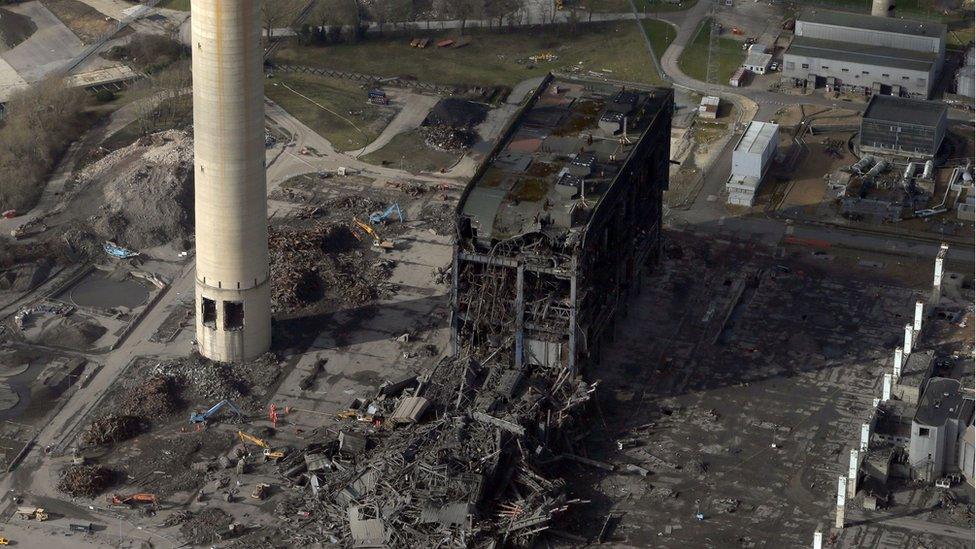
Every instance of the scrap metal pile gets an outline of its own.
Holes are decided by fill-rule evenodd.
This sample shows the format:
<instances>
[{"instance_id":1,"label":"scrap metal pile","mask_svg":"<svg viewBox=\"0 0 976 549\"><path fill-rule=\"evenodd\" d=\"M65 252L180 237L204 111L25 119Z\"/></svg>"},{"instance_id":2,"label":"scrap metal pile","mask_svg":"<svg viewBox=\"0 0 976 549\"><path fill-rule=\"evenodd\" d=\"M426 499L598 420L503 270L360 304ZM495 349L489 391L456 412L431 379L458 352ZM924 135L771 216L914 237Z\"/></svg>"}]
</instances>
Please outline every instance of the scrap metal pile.
<instances>
[{"instance_id":1,"label":"scrap metal pile","mask_svg":"<svg viewBox=\"0 0 976 549\"><path fill-rule=\"evenodd\" d=\"M311 228L272 228L269 235L271 261L272 303L277 311L292 311L327 297L334 298L341 302L358 305L370 302L381 297L386 286L382 281L390 276L388 262L374 262L368 251L368 244L345 223L316 222Z\"/></svg>"},{"instance_id":2,"label":"scrap metal pile","mask_svg":"<svg viewBox=\"0 0 976 549\"><path fill-rule=\"evenodd\" d=\"M65 493L73 497L93 498L115 482L116 475L114 471L101 466L85 465L73 465L61 470L57 488L60 492Z\"/></svg>"},{"instance_id":3,"label":"scrap metal pile","mask_svg":"<svg viewBox=\"0 0 976 549\"><path fill-rule=\"evenodd\" d=\"M333 428L309 438L318 441L280 461L279 472L291 484L304 487L302 495L283 500L278 507L283 532L295 546L324 540L344 546L435 547L466 547L531 546L536 535L548 529L551 519L577 500L566 499L564 482L551 474L550 467L569 455L574 419L596 388L562 369L524 368L520 370L490 360L482 363L469 358L449 358L423 374L384 384L374 398L356 401Z\"/></svg>"}]
</instances>

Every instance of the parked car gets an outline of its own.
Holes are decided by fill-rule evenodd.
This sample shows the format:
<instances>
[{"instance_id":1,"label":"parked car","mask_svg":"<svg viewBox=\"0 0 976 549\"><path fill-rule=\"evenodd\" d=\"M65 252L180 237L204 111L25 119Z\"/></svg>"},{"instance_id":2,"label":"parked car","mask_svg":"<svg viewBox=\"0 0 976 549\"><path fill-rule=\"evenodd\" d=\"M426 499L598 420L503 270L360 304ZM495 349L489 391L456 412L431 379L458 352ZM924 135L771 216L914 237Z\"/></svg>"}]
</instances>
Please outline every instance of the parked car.
<instances>
[{"instance_id":1,"label":"parked car","mask_svg":"<svg viewBox=\"0 0 976 549\"><path fill-rule=\"evenodd\" d=\"M779 68L779 66L777 62L772 62L769 69L772 73L772 71L777 71Z\"/></svg>"}]
</instances>

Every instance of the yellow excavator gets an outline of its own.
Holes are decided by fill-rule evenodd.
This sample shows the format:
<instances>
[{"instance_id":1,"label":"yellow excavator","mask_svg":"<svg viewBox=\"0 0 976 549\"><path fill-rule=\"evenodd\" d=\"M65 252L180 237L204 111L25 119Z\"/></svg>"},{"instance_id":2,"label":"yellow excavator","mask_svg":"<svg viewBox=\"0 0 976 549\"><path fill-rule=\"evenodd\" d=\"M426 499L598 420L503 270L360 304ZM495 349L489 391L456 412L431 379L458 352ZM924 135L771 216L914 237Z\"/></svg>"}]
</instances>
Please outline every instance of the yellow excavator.
<instances>
[{"instance_id":1,"label":"yellow excavator","mask_svg":"<svg viewBox=\"0 0 976 549\"><path fill-rule=\"evenodd\" d=\"M391 240L386 240L382 239L377 231L371 226L354 218L353 220L357 227L364 231L367 235L371 237L373 241L373 246L379 249L386 251L391 250L395 248L395 242Z\"/></svg>"},{"instance_id":2,"label":"yellow excavator","mask_svg":"<svg viewBox=\"0 0 976 549\"><path fill-rule=\"evenodd\" d=\"M270 460L277 461L285 456L285 452L280 450L273 450L267 442L257 437L248 434L242 431L238 431L239 438L246 447L247 442L250 442L262 448L265 459Z\"/></svg>"}]
</instances>

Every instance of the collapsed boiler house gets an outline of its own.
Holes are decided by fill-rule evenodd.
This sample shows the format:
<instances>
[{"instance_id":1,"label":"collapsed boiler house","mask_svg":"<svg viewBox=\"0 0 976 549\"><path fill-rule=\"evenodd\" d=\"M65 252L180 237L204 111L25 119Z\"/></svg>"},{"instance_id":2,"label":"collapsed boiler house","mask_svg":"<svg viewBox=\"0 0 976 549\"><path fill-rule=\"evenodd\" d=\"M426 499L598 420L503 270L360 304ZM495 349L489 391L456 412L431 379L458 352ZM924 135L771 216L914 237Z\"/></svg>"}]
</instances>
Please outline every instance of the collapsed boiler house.
<instances>
[{"instance_id":1,"label":"collapsed boiler house","mask_svg":"<svg viewBox=\"0 0 976 549\"><path fill-rule=\"evenodd\" d=\"M665 88L633 89L601 82L550 77L546 78L510 125L462 195L457 212L457 230L452 273L452 344L455 353L479 347L513 349L515 366L562 366L574 373L598 358L601 337L612 325L615 314L626 306L628 294L639 288L641 268L657 262L661 244L662 194L667 189L673 91Z\"/></svg>"}]
</instances>

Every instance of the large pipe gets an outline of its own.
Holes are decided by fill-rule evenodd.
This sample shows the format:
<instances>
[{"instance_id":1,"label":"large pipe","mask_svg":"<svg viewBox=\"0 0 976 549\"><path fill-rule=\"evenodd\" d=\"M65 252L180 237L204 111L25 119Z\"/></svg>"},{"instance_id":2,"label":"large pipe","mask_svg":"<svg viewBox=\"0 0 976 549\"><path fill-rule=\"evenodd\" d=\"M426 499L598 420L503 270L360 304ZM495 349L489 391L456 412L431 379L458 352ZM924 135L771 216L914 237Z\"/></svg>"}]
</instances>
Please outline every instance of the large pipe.
<instances>
[{"instance_id":1,"label":"large pipe","mask_svg":"<svg viewBox=\"0 0 976 549\"><path fill-rule=\"evenodd\" d=\"M191 7L195 173L196 273L196 331L200 354L213 360L235 362L253 360L270 348L271 328L267 210L265 165L262 50L261 45L261 0L192 0Z\"/></svg>"}]
</instances>

